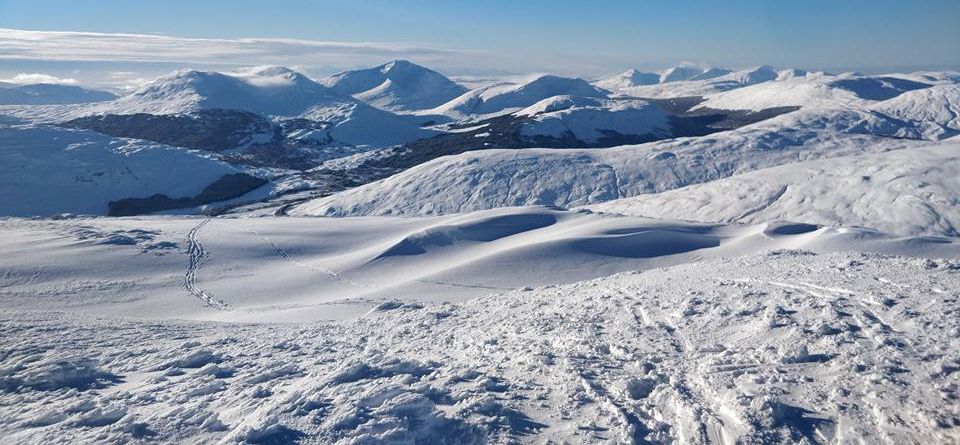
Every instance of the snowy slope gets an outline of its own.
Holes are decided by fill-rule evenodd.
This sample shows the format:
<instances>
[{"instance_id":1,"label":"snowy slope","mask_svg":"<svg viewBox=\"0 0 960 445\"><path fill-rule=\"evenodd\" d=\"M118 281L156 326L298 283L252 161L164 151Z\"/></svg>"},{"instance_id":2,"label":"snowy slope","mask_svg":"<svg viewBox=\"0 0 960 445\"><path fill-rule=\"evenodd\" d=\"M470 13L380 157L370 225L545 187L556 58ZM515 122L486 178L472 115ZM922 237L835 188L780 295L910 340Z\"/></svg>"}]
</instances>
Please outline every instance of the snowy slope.
<instances>
[{"instance_id":1,"label":"snowy slope","mask_svg":"<svg viewBox=\"0 0 960 445\"><path fill-rule=\"evenodd\" d=\"M864 107L864 101L851 91L831 86L832 78L822 76L808 75L806 76L784 76L773 82L767 82L732 90L717 93L709 95L705 101L697 106L701 108L736 110L760 110L773 107L792 106L811 108L824 107L828 108L849 107Z\"/></svg>"},{"instance_id":2,"label":"snowy slope","mask_svg":"<svg viewBox=\"0 0 960 445\"><path fill-rule=\"evenodd\" d=\"M530 285L514 291L478 290L468 282L447 285L438 303L419 302L393 294L386 300L350 299L364 316L339 323L264 324L269 320L297 321L282 310L321 309L314 297L299 304L269 305L298 285L322 292L341 279L367 285L348 274L322 280L341 248L386 225L376 221L277 219L139 220L0 221L8 236L0 239L4 286L0 291L0 344L5 352L0 395L0 435L15 443L121 443L129 441L247 443L401 443L632 442L665 443L949 443L957 440L955 413L958 323L958 244L935 239L893 238L863 230L816 230L795 223L736 228L642 222L637 219L571 214L521 210L503 214L464 215L399 239L379 260L396 262L427 256L441 263L469 246L525 245L529 254L499 260L460 276L484 284L506 272L527 272L526 278L564 275L550 260L582 270L632 255L638 257L688 249L690 263L557 286ZM263 305L246 315L259 324L191 322L166 318L189 310L208 319L243 312L243 297ZM232 304L205 312L182 287L186 281L199 293ZM238 293L217 292L218 285L238 281L254 288L233 284ZM860 252L926 255L919 259ZM492 293L469 301L457 302L470 293ZM166 295L165 287L180 288L181 296ZM510 241L526 235L541 243ZM114 316L123 307L131 318Z\"/></svg>"},{"instance_id":3,"label":"snowy slope","mask_svg":"<svg viewBox=\"0 0 960 445\"><path fill-rule=\"evenodd\" d=\"M650 85L659 83L660 75L656 73L644 72L634 69L602 79L594 83L595 86L610 91L616 91L620 89L644 85Z\"/></svg>"},{"instance_id":4,"label":"snowy slope","mask_svg":"<svg viewBox=\"0 0 960 445\"><path fill-rule=\"evenodd\" d=\"M946 103L956 97L955 87L957 83L942 73L938 75L896 75L874 76L849 75L833 76L824 74L790 73L780 72L775 82L766 82L727 91L708 93L707 100L697 106L702 108L758 110L766 108L784 106L799 106L808 108L825 107L837 108L850 107L862 109L868 108L879 101L891 101L891 107L913 108L915 113L928 104L908 104L917 101L928 102L934 113L944 108ZM941 104L933 103L942 96ZM875 109L884 110L884 106L876 106Z\"/></svg>"},{"instance_id":5,"label":"snowy slope","mask_svg":"<svg viewBox=\"0 0 960 445\"><path fill-rule=\"evenodd\" d=\"M167 114L182 114L202 109L237 109L265 115L286 116L297 116L318 105L355 103L353 99L340 94L313 81L299 73L281 67L269 67L256 71L236 73L223 73L208 71L181 70L160 78L111 103L94 108L102 113L122 114L145 113L162 115Z\"/></svg>"},{"instance_id":6,"label":"snowy slope","mask_svg":"<svg viewBox=\"0 0 960 445\"><path fill-rule=\"evenodd\" d=\"M520 84L499 84L470 91L436 108L422 112L427 115L436 114L459 118L474 116L487 116L510 113L532 105L542 100L555 96L566 95L598 98L607 96L607 91L593 86L583 79L567 78L545 75Z\"/></svg>"},{"instance_id":7,"label":"snowy slope","mask_svg":"<svg viewBox=\"0 0 960 445\"><path fill-rule=\"evenodd\" d=\"M778 78L779 72L768 66L761 66L752 68L735 71L724 69L712 69L704 71L698 68L688 67L676 67L663 73L660 83L656 85L644 85L618 89L618 93L630 96L650 98L664 98L702 96L735 89L771 81Z\"/></svg>"},{"instance_id":8,"label":"snowy slope","mask_svg":"<svg viewBox=\"0 0 960 445\"><path fill-rule=\"evenodd\" d=\"M396 60L373 68L343 72L322 80L321 83L341 93L354 96L373 106L392 111L409 111L435 108L465 93L467 89L437 72L405 60Z\"/></svg>"},{"instance_id":9,"label":"snowy slope","mask_svg":"<svg viewBox=\"0 0 960 445\"><path fill-rule=\"evenodd\" d=\"M665 83L690 80L696 76L705 73L706 70L698 67L682 65L669 68L662 71L660 75L659 83Z\"/></svg>"},{"instance_id":10,"label":"snowy slope","mask_svg":"<svg viewBox=\"0 0 960 445\"><path fill-rule=\"evenodd\" d=\"M562 137L568 134L588 143L594 143L613 133L620 135L655 135L662 137L670 134L669 117L659 106L640 100L615 100L570 96L553 96L513 114L532 118L522 125L521 133L526 136L541 136Z\"/></svg>"},{"instance_id":11,"label":"snowy slope","mask_svg":"<svg viewBox=\"0 0 960 445\"><path fill-rule=\"evenodd\" d=\"M903 120L914 122L925 127L924 136L929 139L939 139L953 136L960 133L960 84L952 83L906 92L894 98L874 104L872 109Z\"/></svg>"},{"instance_id":12,"label":"snowy slope","mask_svg":"<svg viewBox=\"0 0 960 445\"><path fill-rule=\"evenodd\" d=\"M35 105L68 104L98 102L111 100L117 97L109 92L86 89L78 86L53 84L31 84L29 85L14 85L0 86L0 105Z\"/></svg>"},{"instance_id":13,"label":"snowy slope","mask_svg":"<svg viewBox=\"0 0 960 445\"><path fill-rule=\"evenodd\" d=\"M659 218L719 222L736 222L753 223L775 220L787 220L814 224L860 226L909 235L960 236L960 201L956 198L960 186L960 142L942 142L927 146L876 154L818 160L774 167L741 174L728 178L660 193L643 195L588 206L590 210Z\"/></svg>"},{"instance_id":14,"label":"snowy slope","mask_svg":"<svg viewBox=\"0 0 960 445\"><path fill-rule=\"evenodd\" d=\"M804 160L882 151L918 145L910 141L875 135L898 135L905 131L903 122L866 112L817 110L802 110L734 130L696 138L683 138L639 145L603 149L569 150L530 149L524 150L487 150L436 159L385 179L303 204L294 209L294 213L315 215L442 214L515 205L543 205L576 206L671 189L722 178L746 171Z\"/></svg>"},{"instance_id":15,"label":"snowy slope","mask_svg":"<svg viewBox=\"0 0 960 445\"><path fill-rule=\"evenodd\" d=\"M567 283L633 270L644 270L711 258L730 257L782 248L805 248L823 252L847 249L932 255L956 254L956 243L919 239L902 239L860 229L817 229L813 226L779 223L748 226L671 222L643 218L561 211L538 207L518 207L436 217L396 218L208 218L155 217L48 220L8 220L0 223L7 234L0 243L0 266L5 272L0 308L67 311L139 317L239 321L309 321L354 318L387 301L422 302L453 301L524 287ZM57 257L58 269L37 273L37 266ZM99 284L91 285L86 277L95 277ZM93 264L82 259L97 257Z\"/></svg>"},{"instance_id":16,"label":"snowy slope","mask_svg":"<svg viewBox=\"0 0 960 445\"><path fill-rule=\"evenodd\" d=\"M299 73L280 67L269 67L256 70L227 74L215 72L181 71L159 79L120 99L73 112L74 115L144 113L160 115L179 115L204 110L223 109L247 111L267 116L298 117L331 123L332 127L329 131L332 138L341 143L363 146L385 146L407 142L431 136L436 132L420 128L414 123L392 113L371 106L313 81Z\"/></svg>"},{"instance_id":17,"label":"snowy slope","mask_svg":"<svg viewBox=\"0 0 960 445\"><path fill-rule=\"evenodd\" d=\"M47 216L66 212L73 213L102 215L106 213L108 201L131 197L146 197L159 192L175 198L195 196L206 187L226 174L239 172L228 164L204 157L195 152L154 143L107 137L94 132L70 130L56 127L0 125L0 206L0 216Z\"/></svg>"}]
</instances>

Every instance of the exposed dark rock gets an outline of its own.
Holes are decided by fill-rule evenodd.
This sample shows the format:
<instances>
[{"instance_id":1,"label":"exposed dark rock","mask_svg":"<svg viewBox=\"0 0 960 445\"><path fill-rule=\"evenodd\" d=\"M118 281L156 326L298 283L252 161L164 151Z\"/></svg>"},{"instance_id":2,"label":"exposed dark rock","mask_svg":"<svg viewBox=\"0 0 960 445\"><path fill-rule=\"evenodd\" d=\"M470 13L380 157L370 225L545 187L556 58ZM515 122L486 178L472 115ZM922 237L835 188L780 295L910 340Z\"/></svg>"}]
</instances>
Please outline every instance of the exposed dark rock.
<instances>
[{"instance_id":1,"label":"exposed dark rock","mask_svg":"<svg viewBox=\"0 0 960 445\"><path fill-rule=\"evenodd\" d=\"M164 194L157 194L144 198L128 198L109 202L107 216L130 216L180 208L188 208L231 199L239 197L265 184L266 180L245 174L238 173L225 175L209 185L199 194L193 197L172 198Z\"/></svg>"}]
</instances>

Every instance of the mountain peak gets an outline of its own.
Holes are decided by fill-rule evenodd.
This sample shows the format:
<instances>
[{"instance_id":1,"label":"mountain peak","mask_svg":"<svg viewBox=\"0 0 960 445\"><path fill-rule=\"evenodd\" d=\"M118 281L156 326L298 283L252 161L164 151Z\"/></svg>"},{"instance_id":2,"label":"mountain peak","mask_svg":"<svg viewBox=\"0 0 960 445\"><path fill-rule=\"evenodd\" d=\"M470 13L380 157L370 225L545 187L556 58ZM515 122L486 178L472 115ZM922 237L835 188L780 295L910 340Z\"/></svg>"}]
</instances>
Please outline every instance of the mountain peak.
<instances>
[{"instance_id":1,"label":"mountain peak","mask_svg":"<svg viewBox=\"0 0 960 445\"><path fill-rule=\"evenodd\" d=\"M351 95L372 105L391 111L408 111L433 108L464 93L468 90L438 72L406 60L398 59L372 68L341 72L323 80L323 84L343 94Z\"/></svg>"}]
</instances>

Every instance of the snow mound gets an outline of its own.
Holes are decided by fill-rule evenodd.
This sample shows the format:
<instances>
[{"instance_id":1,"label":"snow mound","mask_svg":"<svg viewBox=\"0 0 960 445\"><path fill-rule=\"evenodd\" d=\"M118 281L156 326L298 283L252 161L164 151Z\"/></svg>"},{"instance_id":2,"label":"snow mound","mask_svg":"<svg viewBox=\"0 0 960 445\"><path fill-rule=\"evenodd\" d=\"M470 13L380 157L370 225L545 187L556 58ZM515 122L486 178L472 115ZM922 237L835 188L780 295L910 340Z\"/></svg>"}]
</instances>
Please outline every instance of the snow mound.
<instances>
[{"instance_id":1,"label":"snow mound","mask_svg":"<svg viewBox=\"0 0 960 445\"><path fill-rule=\"evenodd\" d=\"M0 193L4 197L0 205L0 214L10 216L47 216L61 213L106 214L108 202L130 197L145 197L160 193L176 198L197 196L206 187L225 175L239 172L234 167L192 151L143 141L113 138L92 132L41 126L0 126Z\"/></svg>"},{"instance_id":2,"label":"snow mound","mask_svg":"<svg viewBox=\"0 0 960 445\"><path fill-rule=\"evenodd\" d=\"M424 114L437 114L460 118L475 115L482 115L487 116L514 112L550 97L564 95L599 98L608 96L609 92L591 85L583 79L567 78L545 75L521 84L499 84L470 91L434 109L424 112Z\"/></svg>"},{"instance_id":3,"label":"snow mound","mask_svg":"<svg viewBox=\"0 0 960 445\"><path fill-rule=\"evenodd\" d=\"M883 153L811 161L758 170L711 182L655 194L642 195L588 206L589 210L666 219L683 219L710 222L733 222L756 223L779 219L825 225L863 226L906 235L960 236L960 204L954 196L960 185L960 144L944 142L933 145Z\"/></svg>"},{"instance_id":4,"label":"snow mound","mask_svg":"<svg viewBox=\"0 0 960 445\"><path fill-rule=\"evenodd\" d=\"M397 60L369 69L342 72L325 79L321 83L341 93L354 96L363 101L376 107L392 111L409 111L435 108L467 92L466 88L452 81L440 73L404 60Z\"/></svg>"}]
</instances>

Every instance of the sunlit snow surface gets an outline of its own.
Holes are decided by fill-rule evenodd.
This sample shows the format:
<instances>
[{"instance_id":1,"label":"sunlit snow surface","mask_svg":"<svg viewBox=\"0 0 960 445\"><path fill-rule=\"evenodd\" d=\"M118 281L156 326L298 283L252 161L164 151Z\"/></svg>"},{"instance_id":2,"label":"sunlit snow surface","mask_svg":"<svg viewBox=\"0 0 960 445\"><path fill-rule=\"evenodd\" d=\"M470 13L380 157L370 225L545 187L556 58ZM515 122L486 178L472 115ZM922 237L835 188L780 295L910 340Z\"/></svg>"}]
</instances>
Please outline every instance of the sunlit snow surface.
<instances>
[{"instance_id":1,"label":"sunlit snow surface","mask_svg":"<svg viewBox=\"0 0 960 445\"><path fill-rule=\"evenodd\" d=\"M432 442L441 437L451 443L571 441L585 443L631 441L715 443L746 442L948 442L956 439L960 271L960 244L947 238L901 238L865 229L833 229L790 223L731 226L673 222L535 208L517 208L432 218L167 218L2 220L0 322L3 365L0 375L0 434L16 443L121 443L126 441L288 443Z\"/></svg>"},{"instance_id":2,"label":"sunlit snow surface","mask_svg":"<svg viewBox=\"0 0 960 445\"><path fill-rule=\"evenodd\" d=\"M509 114L527 117L524 130L532 135L574 134L591 141L610 129L657 133L673 124L657 105L670 97L704 96L699 109L755 111L772 107L799 107L794 111L718 134L602 149L485 150L438 158L387 178L323 198L261 205L255 212L218 216L2 218L0 224L0 437L3 443L248 443L252 444L487 443L960 443L960 220L957 74L950 73L868 76L757 68L738 71L683 66L657 73L629 72L596 82L546 76L464 92L432 71L396 62L316 82L279 67L229 73L179 72L112 103L2 107L0 197L5 214L99 213L109 200L160 193L189 196L236 167L211 154L49 126L91 112L184 113L225 106L271 115L333 121L341 137L376 146L434 133L383 109L472 121ZM275 179L261 196L311 185L310 178L293 175ZM327 162L333 174L379 151Z\"/></svg>"}]
</instances>

